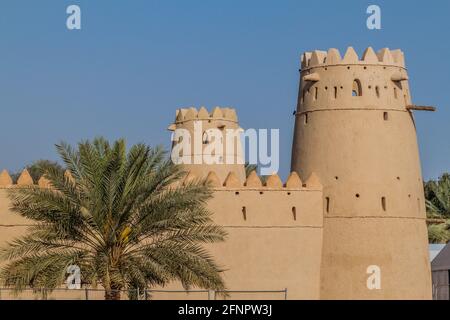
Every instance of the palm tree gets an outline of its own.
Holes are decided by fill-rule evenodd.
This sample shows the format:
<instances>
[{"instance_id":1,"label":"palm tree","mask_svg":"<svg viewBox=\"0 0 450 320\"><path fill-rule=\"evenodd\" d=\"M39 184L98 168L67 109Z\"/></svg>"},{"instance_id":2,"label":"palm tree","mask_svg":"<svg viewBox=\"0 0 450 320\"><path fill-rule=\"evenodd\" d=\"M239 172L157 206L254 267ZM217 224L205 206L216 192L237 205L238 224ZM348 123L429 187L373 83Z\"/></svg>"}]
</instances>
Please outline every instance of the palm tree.
<instances>
[{"instance_id":1,"label":"palm tree","mask_svg":"<svg viewBox=\"0 0 450 320\"><path fill-rule=\"evenodd\" d=\"M0 277L4 284L19 291L27 287L55 289L65 283L67 268L74 264L81 269L81 283L93 286L101 285L105 290L105 299L120 299L121 290L139 289L143 290L156 285L163 286L170 281L177 280L187 289L192 286L214 290L224 290L221 270L202 244L222 241L226 235L222 228L212 223L209 212L205 207L205 203L212 195L210 188L201 181L195 181L184 185L177 183L184 174L180 168L165 158L164 152L159 148L152 149L142 144L135 145L127 152L124 140L119 140L111 145L104 138L98 138L91 142L87 141L78 144L77 150L64 143L56 146L69 174L50 166L43 176L51 183L49 188L30 187L11 191L12 210L27 218L35 221L28 234L10 243L2 252L2 258L10 261L1 270Z\"/></svg>"},{"instance_id":2,"label":"palm tree","mask_svg":"<svg viewBox=\"0 0 450 320\"><path fill-rule=\"evenodd\" d=\"M450 239L450 173L445 173L439 178L437 182L432 180L427 182L425 185L425 194L426 200L429 241L435 243L447 243Z\"/></svg>"}]
</instances>

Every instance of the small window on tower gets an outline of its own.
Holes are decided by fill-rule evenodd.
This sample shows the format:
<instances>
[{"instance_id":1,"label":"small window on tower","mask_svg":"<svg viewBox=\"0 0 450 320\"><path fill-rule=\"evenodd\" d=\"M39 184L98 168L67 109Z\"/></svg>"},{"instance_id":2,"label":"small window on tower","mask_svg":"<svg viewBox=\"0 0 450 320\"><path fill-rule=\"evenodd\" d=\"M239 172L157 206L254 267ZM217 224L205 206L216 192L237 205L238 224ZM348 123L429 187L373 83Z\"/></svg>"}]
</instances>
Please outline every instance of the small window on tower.
<instances>
[{"instance_id":1,"label":"small window on tower","mask_svg":"<svg viewBox=\"0 0 450 320\"><path fill-rule=\"evenodd\" d=\"M334 99L336 99L338 94L338 88L336 87L334 87Z\"/></svg>"},{"instance_id":2,"label":"small window on tower","mask_svg":"<svg viewBox=\"0 0 450 320\"><path fill-rule=\"evenodd\" d=\"M362 88L361 83L359 79L355 79L353 82L352 92L352 96L362 96Z\"/></svg>"},{"instance_id":3,"label":"small window on tower","mask_svg":"<svg viewBox=\"0 0 450 320\"><path fill-rule=\"evenodd\" d=\"M211 141L209 141L208 133L205 131L203 134L202 138L202 142L203 144L207 144Z\"/></svg>"},{"instance_id":4,"label":"small window on tower","mask_svg":"<svg viewBox=\"0 0 450 320\"><path fill-rule=\"evenodd\" d=\"M315 87L315 91L314 98L316 101L318 98L318 87Z\"/></svg>"},{"instance_id":5,"label":"small window on tower","mask_svg":"<svg viewBox=\"0 0 450 320\"><path fill-rule=\"evenodd\" d=\"M308 122L308 115L306 112L304 115L304 124L307 124Z\"/></svg>"}]
</instances>

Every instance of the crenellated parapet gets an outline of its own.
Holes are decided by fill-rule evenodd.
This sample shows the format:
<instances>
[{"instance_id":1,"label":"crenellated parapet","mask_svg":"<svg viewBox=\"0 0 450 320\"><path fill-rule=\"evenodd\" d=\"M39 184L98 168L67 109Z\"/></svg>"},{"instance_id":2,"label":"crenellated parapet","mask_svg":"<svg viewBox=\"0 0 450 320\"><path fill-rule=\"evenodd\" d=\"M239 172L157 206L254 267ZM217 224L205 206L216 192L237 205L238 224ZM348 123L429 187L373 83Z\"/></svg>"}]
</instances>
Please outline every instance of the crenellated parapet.
<instances>
[{"instance_id":1,"label":"crenellated parapet","mask_svg":"<svg viewBox=\"0 0 450 320\"><path fill-rule=\"evenodd\" d=\"M412 105L409 88L407 72L405 66L404 53L400 50L392 50L384 48L376 52L369 46L360 58L353 48L349 47L343 57L337 49L333 48L326 51L319 51L305 52L301 58L301 79L297 111L298 116L307 112L338 109L343 110L354 110L363 109L367 110L408 111L408 106ZM305 122L309 120L305 114Z\"/></svg>"},{"instance_id":2,"label":"crenellated parapet","mask_svg":"<svg viewBox=\"0 0 450 320\"><path fill-rule=\"evenodd\" d=\"M352 65L374 65L389 66L405 68L405 63L404 54L400 49L392 50L388 48L383 48L376 52L369 46L365 51L360 59L353 47L348 47L343 57L341 55L338 49L331 48L327 51L316 50L311 52L305 52L302 56L301 67L304 69L321 66Z\"/></svg>"},{"instance_id":3,"label":"crenellated parapet","mask_svg":"<svg viewBox=\"0 0 450 320\"><path fill-rule=\"evenodd\" d=\"M17 187L21 187L38 186L42 188L50 188L50 182L45 176L41 176L38 181L34 181L27 169L24 169L18 178L16 183L13 182L13 180L7 170L3 170L0 174L0 189ZM64 174L67 179L73 179L70 172L67 169Z\"/></svg>"},{"instance_id":4,"label":"crenellated parapet","mask_svg":"<svg viewBox=\"0 0 450 320\"><path fill-rule=\"evenodd\" d=\"M209 121L224 121L229 122L238 123L238 119L234 108L225 107L221 107L215 106L210 113L205 107L201 107L197 110L195 107L183 108L177 109L174 124L178 125L188 121L202 121L200 120ZM173 126L168 128L172 130L175 128Z\"/></svg>"},{"instance_id":5,"label":"crenellated parapet","mask_svg":"<svg viewBox=\"0 0 450 320\"><path fill-rule=\"evenodd\" d=\"M0 188L21 187L31 186L35 184L31 176L28 171L29 170L24 169L18 178L16 183L13 183L13 181L10 175L7 170L3 170L0 174ZM38 185L41 185L43 182L42 178L38 181Z\"/></svg>"},{"instance_id":6,"label":"crenellated parapet","mask_svg":"<svg viewBox=\"0 0 450 320\"><path fill-rule=\"evenodd\" d=\"M299 190L322 190L322 186L318 177L314 172L308 177L304 183L301 180L299 176L296 172L292 172L284 183L283 183L278 174L274 174L267 177L267 178L264 184L261 179L257 174L256 171L252 171L243 184L233 171L229 172L225 179L222 182L215 171L210 171L207 176L204 182L209 184L214 189L218 191L230 189L259 189L268 191ZM185 177L181 183L186 184L203 178L191 171L185 175Z\"/></svg>"}]
</instances>

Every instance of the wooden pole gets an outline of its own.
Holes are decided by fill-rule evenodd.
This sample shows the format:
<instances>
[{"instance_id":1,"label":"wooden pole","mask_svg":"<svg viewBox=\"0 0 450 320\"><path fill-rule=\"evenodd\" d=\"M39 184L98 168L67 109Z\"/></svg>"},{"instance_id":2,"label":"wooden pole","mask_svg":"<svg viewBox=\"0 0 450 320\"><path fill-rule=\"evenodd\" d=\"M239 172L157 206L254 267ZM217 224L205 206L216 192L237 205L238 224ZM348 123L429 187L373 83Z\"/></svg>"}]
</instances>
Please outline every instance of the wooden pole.
<instances>
[{"instance_id":1,"label":"wooden pole","mask_svg":"<svg viewBox=\"0 0 450 320\"><path fill-rule=\"evenodd\" d=\"M432 106L421 106L413 105L410 105L406 106L406 109L409 110L426 111L430 111L432 112L436 111L436 108Z\"/></svg>"}]
</instances>

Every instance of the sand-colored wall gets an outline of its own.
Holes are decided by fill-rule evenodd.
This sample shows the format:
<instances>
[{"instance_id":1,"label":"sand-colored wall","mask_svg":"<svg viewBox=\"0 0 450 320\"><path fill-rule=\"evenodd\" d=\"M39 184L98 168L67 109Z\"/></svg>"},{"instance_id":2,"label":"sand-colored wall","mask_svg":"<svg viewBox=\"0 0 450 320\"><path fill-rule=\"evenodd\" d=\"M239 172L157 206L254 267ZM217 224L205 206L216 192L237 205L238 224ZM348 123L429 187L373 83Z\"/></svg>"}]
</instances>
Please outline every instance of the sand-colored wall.
<instances>
[{"instance_id":1,"label":"sand-colored wall","mask_svg":"<svg viewBox=\"0 0 450 320\"><path fill-rule=\"evenodd\" d=\"M10 202L8 198L8 191L11 188L4 188L0 187L0 247L2 247L6 242L11 240L18 236L24 235L27 229L32 223L28 220L14 213L9 210Z\"/></svg>"},{"instance_id":2,"label":"sand-colored wall","mask_svg":"<svg viewBox=\"0 0 450 320\"><path fill-rule=\"evenodd\" d=\"M292 156L292 169L304 178L313 171L317 173L324 187L324 238L321 277L321 298L328 299L427 299L431 298L431 282L428 255L424 199L416 134L412 115L406 108L410 101L406 70L403 65L403 54L396 51L394 56L385 50L376 55L370 48L366 51L361 62L351 47L342 60L336 50L306 54L303 59ZM381 267L381 289L369 290L366 283L368 276L366 270L371 264ZM353 81L360 80L362 92L361 96L352 96Z\"/></svg>"},{"instance_id":3,"label":"sand-colored wall","mask_svg":"<svg viewBox=\"0 0 450 320\"><path fill-rule=\"evenodd\" d=\"M287 182L287 188L276 175L270 178L267 186L254 186L260 182L254 173L247 181L246 185L230 178L226 181L216 180L214 195L208 204L208 208L213 214L214 222L224 227L228 234L226 241L221 243L208 245L207 249L212 253L219 265L226 270L223 275L228 290L237 291L279 291L281 292L264 292L230 293L227 299L285 299L285 293L281 291L287 289L287 299L318 299L320 294L320 274L323 214L321 187L313 177L303 184L295 174ZM24 233L30 222L9 210L10 203L7 194L8 190L14 191L16 187L0 189L0 246ZM152 294L152 299L208 299L208 294L204 292L187 294L183 293L167 293L161 292ZM83 294L64 291L57 291L52 294L52 298L62 299L75 298L82 298ZM173 283L163 288L153 288L167 290L183 290L179 284ZM34 298L33 294L22 298ZM224 298L217 294L216 299ZM193 178L191 174L186 180ZM243 210L245 206L245 218Z\"/></svg>"}]
</instances>

